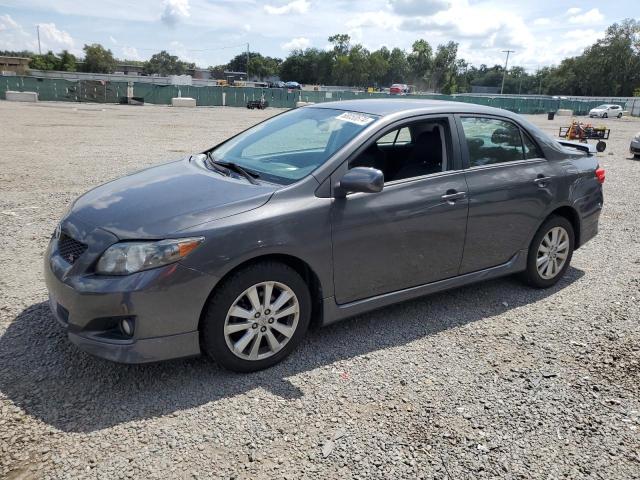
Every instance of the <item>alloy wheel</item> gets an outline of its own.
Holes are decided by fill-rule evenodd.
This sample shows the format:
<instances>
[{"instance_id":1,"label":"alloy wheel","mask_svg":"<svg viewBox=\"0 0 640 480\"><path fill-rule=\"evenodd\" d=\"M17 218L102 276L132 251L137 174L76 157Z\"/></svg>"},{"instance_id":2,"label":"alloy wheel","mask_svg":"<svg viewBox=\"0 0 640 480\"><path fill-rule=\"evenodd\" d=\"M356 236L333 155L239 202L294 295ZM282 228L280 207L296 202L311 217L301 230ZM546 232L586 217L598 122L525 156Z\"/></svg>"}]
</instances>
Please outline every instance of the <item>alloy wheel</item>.
<instances>
[{"instance_id":1,"label":"alloy wheel","mask_svg":"<svg viewBox=\"0 0 640 480\"><path fill-rule=\"evenodd\" d=\"M297 297L292 289L283 283L272 281L267 281L253 285L238 296L229 309L225 320L224 329L225 340L228 347L236 356L245 360L261 360L271 357L281 350L291 339L295 333L300 315L300 305Z\"/></svg>"},{"instance_id":2,"label":"alloy wheel","mask_svg":"<svg viewBox=\"0 0 640 480\"><path fill-rule=\"evenodd\" d=\"M548 231L543 237L538 248L536 262L536 266L539 276L546 280L554 279L562 270L566 262L569 252L570 247L569 234L563 227L555 226Z\"/></svg>"}]
</instances>

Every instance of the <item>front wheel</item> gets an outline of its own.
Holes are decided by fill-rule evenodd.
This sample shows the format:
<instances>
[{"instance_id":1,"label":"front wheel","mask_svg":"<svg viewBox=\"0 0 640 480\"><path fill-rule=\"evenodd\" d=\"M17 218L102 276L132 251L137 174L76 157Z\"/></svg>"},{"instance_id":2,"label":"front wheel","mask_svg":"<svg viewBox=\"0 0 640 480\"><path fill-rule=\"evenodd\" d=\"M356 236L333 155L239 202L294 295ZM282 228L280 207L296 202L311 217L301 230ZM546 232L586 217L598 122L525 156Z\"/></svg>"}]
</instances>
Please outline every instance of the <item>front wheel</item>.
<instances>
[{"instance_id":1,"label":"front wheel","mask_svg":"<svg viewBox=\"0 0 640 480\"><path fill-rule=\"evenodd\" d=\"M574 230L572 225L566 218L558 216L552 216L544 222L535 235L528 250L527 268L524 274L525 281L530 285L537 288L547 288L553 286L562 278L570 264L574 248Z\"/></svg>"},{"instance_id":2,"label":"front wheel","mask_svg":"<svg viewBox=\"0 0 640 480\"><path fill-rule=\"evenodd\" d=\"M311 298L307 285L298 273L287 265L276 262L265 262L250 266L235 273L218 287L209 301L202 323L201 338L204 349L218 364L230 370L241 372L250 372L267 368L279 362L291 353L303 337L308 328L311 315Z\"/></svg>"},{"instance_id":3,"label":"front wheel","mask_svg":"<svg viewBox=\"0 0 640 480\"><path fill-rule=\"evenodd\" d=\"M617 118L620 118L618 119L622 118L623 114L622 116L622 113L619 113L617 116Z\"/></svg>"},{"instance_id":4,"label":"front wheel","mask_svg":"<svg viewBox=\"0 0 640 480\"><path fill-rule=\"evenodd\" d=\"M606 113L605 112L602 116L602 118L608 118L608 114Z\"/></svg>"}]
</instances>

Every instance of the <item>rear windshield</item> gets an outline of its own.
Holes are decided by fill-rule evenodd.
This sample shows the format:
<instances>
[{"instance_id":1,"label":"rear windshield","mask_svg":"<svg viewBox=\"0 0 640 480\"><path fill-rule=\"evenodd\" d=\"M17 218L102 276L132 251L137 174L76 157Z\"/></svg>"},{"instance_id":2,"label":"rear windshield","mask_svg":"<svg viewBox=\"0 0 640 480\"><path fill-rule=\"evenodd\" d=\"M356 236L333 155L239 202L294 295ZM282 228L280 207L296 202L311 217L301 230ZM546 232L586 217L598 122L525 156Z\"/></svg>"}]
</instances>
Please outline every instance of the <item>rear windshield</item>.
<instances>
[{"instance_id":1,"label":"rear windshield","mask_svg":"<svg viewBox=\"0 0 640 480\"><path fill-rule=\"evenodd\" d=\"M300 108L284 113L266 121L242 133L226 142L211 153L216 160L235 163L248 170L258 173L260 179L282 184L290 184L306 176L321 165L343 146L363 130L377 120L377 116L355 112L322 108Z\"/></svg>"}]
</instances>

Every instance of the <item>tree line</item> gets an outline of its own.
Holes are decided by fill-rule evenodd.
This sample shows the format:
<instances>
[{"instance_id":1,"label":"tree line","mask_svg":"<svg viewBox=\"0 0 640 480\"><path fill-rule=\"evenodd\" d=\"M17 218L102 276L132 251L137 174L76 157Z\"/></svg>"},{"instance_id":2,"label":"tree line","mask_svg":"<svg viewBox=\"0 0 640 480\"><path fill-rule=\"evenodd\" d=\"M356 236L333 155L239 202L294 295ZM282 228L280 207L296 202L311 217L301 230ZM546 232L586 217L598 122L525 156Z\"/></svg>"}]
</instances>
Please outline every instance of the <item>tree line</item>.
<instances>
[{"instance_id":1,"label":"tree line","mask_svg":"<svg viewBox=\"0 0 640 480\"><path fill-rule=\"evenodd\" d=\"M473 65L458 55L458 43L451 41L433 48L426 39L417 39L409 52L396 48L383 47L371 52L359 43L353 44L349 34L336 34L328 38L332 48L328 50L313 48L292 51L285 59L264 56L257 52L238 54L226 64L208 67L213 74L221 77L224 71L248 71L251 78L264 79L275 77L307 84L338 85L362 87L387 87L393 83L413 84L417 90L448 94L470 92L473 86L500 87L503 80L504 66ZM608 27L604 36L577 56L564 59L558 66L545 67L531 73L518 66L510 67L504 76L504 94L534 94L612 96L640 95L640 22L633 19L626 19ZM121 61L116 60L111 51L98 44L84 45L84 58L82 62L66 50L57 55L50 51L43 55L37 55L30 52L0 52L4 54L31 57L30 68L46 70L81 71L99 73L112 73ZM183 74L196 66L162 50L146 61L124 61L142 66L144 73L162 75Z\"/></svg>"}]
</instances>

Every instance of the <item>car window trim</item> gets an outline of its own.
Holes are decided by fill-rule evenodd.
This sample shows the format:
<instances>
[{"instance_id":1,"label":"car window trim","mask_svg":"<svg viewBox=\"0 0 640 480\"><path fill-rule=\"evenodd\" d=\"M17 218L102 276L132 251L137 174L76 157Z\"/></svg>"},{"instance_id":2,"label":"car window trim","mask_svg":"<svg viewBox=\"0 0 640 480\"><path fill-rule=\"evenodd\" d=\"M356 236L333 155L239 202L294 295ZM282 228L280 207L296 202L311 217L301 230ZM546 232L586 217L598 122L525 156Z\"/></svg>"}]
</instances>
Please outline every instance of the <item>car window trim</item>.
<instances>
[{"instance_id":1,"label":"car window trim","mask_svg":"<svg viewBox=\"0 0 640 480\"><path fill-rule=\"evenodd\" d=\"M394 120L386 125L371 125L372 129L377 127L377 130L370 132L366 130L360 133L361 136L368 135L366 139L362 139L358 145L352 144L348 144L342 148L350 150L349 154L343 151L336 152L335 156L343 156L337 164L330 170L326 174L318 175L314 172L314 177L321 185L325 180L331 183L331 191L330 196L334 198L340 178L348 171L348 162L375 142L372 138L382 136L398 128L398 126L417 121L434 119L435 118L446 118L449 122L449 126L452 142L453 171L463 171L462 155L458 130L456 127L454 113L440 112L436 113L423 113L411 115L403 118ZM331 162L331 158L325 165L325 168Z\"/></svg>"},{"instance_id":2,"label":"car window trim","mask_svg":"<svg viewBox=\"0 0 640 480\"><path fill-rule=\"evenodd\" d=\"M355 192L350 192L345 195L350 198L356 198L361 195L384 195L385 191L392 190L404 184L421 182L433 180L442 177L446 177L456 175L464 175L464 170L447 170L445 171L414 177L396 180L384 184L383 190L377 193Z\"/></svg>"},{"instance_id":3,"label":"car window trim","mask_svg":"<svg viewBox=\"0 0 640 480\"><path fill-rule=\"evenodd\" d=\"M451 136L451 159L448 154L446 159L447 169L442 172L435 173L442 173L450 170L449 166L460 162L455 162L456 156L455 138L456 134L455 130L455 124L451 114L436 114L422 115L405 119L399 120L382 128L377 132L373 134L346 158L345 162L348 168L348 163L373 144L377 144L377 140L371 140L371 138L380 138L395 130L399 133L402 128L408 128L408 124L437 119L444 119L448 121L449 125L449 129ZM453 168L452 170L457 170L462 168ZM410 177L414 179L419 177Z\"/></svg>"},{"instance_id":4,"label":"car window trim","mask_svg":"<svg viewBox=\"0 0 640 480\"><path fill-rule=\"evenodd\" d=\"M533 159L527 159L512 161L481 165L469 167L464 171L471 171L486 170L496 168L511 166L519 166L531 164L544 163L549 163L545 158L535 158Z\"/></svg>"}]
</instances>

